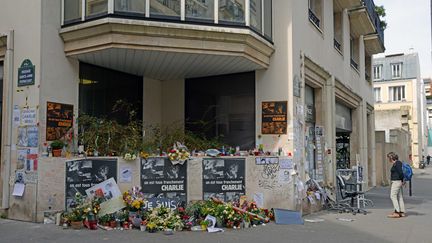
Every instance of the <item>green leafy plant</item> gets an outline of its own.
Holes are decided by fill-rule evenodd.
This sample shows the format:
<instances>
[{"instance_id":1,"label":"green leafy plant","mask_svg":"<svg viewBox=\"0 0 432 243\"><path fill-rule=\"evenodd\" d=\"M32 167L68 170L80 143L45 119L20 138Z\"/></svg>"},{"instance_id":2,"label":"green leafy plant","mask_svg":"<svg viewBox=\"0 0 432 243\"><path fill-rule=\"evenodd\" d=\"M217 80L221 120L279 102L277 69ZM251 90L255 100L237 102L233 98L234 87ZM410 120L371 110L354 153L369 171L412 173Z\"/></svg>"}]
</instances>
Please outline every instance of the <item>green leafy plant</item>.
<instances>
[{"instance_id":1,"label":"green leafy plant","mask_svg":"<svg viewBox=\"0 0 432 243\"><path fill-rule=\"evenodd\" d=\"M385 9L383 5L379 6L375 6L375 10L377 14L380 18L381 29L384 30L387 28L387 22L384 20L382 20L386 15Z\"/></svg>"},{"instance_id":2,"label":"green leafy plant","mask_svg":"<svg viewBox=\"0 0 432 243\"><path fill-rule=\"evenodd\" d=\"M53 140L55 141L51 142L50 147L51 145L52 149L62 149L65 145L65 143L63 141L59 140Z\"/></svg>"}]
</instances>

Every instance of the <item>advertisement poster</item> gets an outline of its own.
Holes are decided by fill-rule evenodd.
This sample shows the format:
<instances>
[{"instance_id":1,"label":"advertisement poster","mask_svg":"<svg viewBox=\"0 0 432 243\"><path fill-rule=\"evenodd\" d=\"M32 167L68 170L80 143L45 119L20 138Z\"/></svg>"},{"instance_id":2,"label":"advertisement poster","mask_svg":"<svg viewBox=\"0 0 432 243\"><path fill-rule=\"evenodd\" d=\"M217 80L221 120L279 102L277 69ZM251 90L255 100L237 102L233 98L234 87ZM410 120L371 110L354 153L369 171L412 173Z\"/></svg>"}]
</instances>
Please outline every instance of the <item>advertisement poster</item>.
<instances>
[{"instance_id":1,"label":"advertisement poster","mask_svg":"<svg viewBox=\"0 0 432 243\"><path fill-rule=\"evenodd\" d=\"M262 134L287 134L287 101L273 101L271 102L262 102Z\"/></svg>"},{"instance_id":2,"label":"advertisement poster","mask_svg":"<svg viewBox=\"0 0 432 243\"><path fill-rule=\"evenodd\" d=\"M187 195L186 191L187 187L187 166L178 164L174 165L171 162L168 158L158 158L141 159L141 183L142 191L147 198L161 198L172 199L180 203L187 203Z\"/></svg>"},{"instance_id":3,"label":"advertisement poster","mask_svg":"<svg viewBox=\"0 0 432 243\"><path fill-rule=\"evenodd\" d=\"M57 103L47 102L47 116L46 137L47 141L52 141L63 138L68 131L73 125L73 105Z\"/></svg>"},{"instance_id":4,"label":"advertisement poster","mask_svg":"<svg viewBox=\"0 0 432 243\"><path fill-rule=\"evenodd\" d=\"M73 202L75 194L78 192L82 194L82 195L86 195L86 190L94 186L111 178L115 180L117 179L117 159L85 159L81 160L67 161L66 164L66 179L65 184L66 208L69 208L70 204Z\"/></svg>"},{"instance_id":5,"label":"advertisement poster","mask_svg":"<svg viewBox=\"0 0 432 243\"><path fill-rule=\"evenodd\" d=\"M233 201L239 201L241 195L245 195L245 159L224 159L216 158L214 159L203 159L203 196L204 200L214 197L218 198L226 202Z\"/></svg>"}]
</instances>

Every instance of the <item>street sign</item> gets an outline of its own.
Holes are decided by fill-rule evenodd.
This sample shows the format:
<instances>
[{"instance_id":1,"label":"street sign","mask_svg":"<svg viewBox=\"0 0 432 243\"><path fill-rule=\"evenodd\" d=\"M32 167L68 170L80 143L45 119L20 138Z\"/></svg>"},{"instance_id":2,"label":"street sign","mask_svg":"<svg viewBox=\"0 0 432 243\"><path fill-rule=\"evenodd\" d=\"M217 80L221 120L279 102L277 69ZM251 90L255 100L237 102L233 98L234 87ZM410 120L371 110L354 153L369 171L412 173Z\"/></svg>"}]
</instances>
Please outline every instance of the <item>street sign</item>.
<instances>
[{"instance_id":1,"label":"street sign","mask_svg":"<svg viewBox=\"0 0 432 243\"><path fill-rule=\"evenodd\" d=\"M25 59L22 63L20 67L18 69L18 86L24 86L33 85L35 82L35 67L29 59Z\"/></svg>"}]
</instances>

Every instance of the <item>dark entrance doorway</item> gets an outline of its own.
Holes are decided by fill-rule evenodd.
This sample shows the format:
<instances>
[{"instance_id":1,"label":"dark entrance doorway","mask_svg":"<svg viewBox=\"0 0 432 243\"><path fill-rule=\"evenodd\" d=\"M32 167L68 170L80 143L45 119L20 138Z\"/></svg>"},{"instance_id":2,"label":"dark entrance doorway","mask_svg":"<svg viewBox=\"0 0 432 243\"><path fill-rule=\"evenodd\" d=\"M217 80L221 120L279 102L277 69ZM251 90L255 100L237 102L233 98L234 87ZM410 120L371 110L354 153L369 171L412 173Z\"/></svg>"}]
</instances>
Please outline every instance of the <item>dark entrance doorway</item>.
<instances>
[{"instance_id":1,"label":"dark entrance doorway","mask_svg":"<svg viewBox=\"0 0 432 243\"><path fill-rule=\"evenodd\" d=\"M337 169L349 169L350 167L350 133L348 132L337 132L336 135L336 153Z\"/></svg>"}]
</instances>

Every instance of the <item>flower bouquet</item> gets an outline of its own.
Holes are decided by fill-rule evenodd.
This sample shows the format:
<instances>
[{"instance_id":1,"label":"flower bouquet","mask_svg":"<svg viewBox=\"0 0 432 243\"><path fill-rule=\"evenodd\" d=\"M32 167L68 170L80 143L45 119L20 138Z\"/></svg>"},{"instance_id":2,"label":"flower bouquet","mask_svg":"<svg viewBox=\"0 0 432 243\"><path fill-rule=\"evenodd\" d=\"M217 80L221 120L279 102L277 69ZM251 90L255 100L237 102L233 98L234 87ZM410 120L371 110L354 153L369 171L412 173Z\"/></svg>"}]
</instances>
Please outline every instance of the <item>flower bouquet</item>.
<instances>
[{"instance_id":1,"label":"flower bouquet","mask_svg":"<svg viewBox=\"0 0 432 243\"><path fill-rule=\"evenodd\" d=\"M124 160L129 161L133 161L137 159L137 158L136 154L132 152L127 152L129 153L125 153L123 157Z\"/></svg>"},{"instance_id":2,"label":"flower bouquet","mask_svg":"<svg viewBox=\"0 0 432 243\"><path fill-rule=\"evenodd\" d=\"M127 208L130 212L134 212L141 211L143 208L145 204L146 200L144 197L144 195L141 191L141 188L139 187L133 187L132 190L127 191L123 193L123 200L125 203L127 207Z\"/></svg>"},{"instance_id":3,"label":"flower bouquet","mask_svg":"<svg viewBox=\"0 0 432 243\"><path fill-rule=\"evenodd\" d=\"M177 142L169 152L168 155L168 157L173 164L179 164L183 165L185 161L186 161L190 158L190 154L185 146L180 143Z\"/></svg>"},{"instance_id":4,"label":"flower bouquet","mask_svg":"<svg viewBox=\"0 0 432 243\"><path fill-rule=\"evenodd\" d=\"M148 221L147 228L148 228L150 224L155 224L157 229L157 230L161 230L170 229L179 231L183 229L184 225L182 220L179 214L175 211L168 208L162 207L158 207L160 208L154 208L149 214L147 219Z\"/></svg>"}]
</instances>

